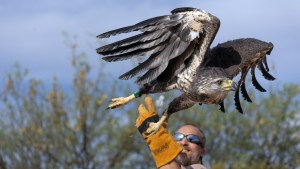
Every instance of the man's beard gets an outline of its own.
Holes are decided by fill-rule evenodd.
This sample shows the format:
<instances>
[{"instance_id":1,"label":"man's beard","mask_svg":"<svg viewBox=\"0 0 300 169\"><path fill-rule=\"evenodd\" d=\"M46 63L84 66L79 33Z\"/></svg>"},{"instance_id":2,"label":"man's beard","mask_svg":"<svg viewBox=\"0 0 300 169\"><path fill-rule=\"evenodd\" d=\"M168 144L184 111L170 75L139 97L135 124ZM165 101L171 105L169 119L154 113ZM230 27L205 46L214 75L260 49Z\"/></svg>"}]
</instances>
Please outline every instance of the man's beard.
<instances>
[{"instance_id":1,"label":"man's beard","mask_svg":"<svg viewBox=\"0 0 300 169\"><path fill-rule=\"evenodd\" d=\"M186 156L188 155L184 153L180 153L176 158L175 161L179 164L183 166L188 166L192 164L191 159L190 159Z\"/></svg>"}]
</instances>

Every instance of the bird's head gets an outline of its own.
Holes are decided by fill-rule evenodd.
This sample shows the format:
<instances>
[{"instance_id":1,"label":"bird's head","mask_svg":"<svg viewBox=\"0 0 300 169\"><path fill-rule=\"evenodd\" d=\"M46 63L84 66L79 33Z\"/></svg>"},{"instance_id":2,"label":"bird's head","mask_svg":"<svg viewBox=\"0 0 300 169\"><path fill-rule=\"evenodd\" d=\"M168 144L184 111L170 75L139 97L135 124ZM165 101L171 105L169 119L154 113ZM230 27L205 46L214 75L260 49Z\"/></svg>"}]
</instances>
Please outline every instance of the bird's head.
<instances>
[{"instance_id":1,"label":"bird's head","mask_svg":"<svg viewBox=\"0 0 300 169\"><path fill-rule=\"evenodd\" d=\"M206 68L202 68L197 71L196 79L195 79L193 84L192 85L192 90L197 93L197 95L204 97L202 96L204 96L213 103L215 102L217 103L221 101L226 97L228 92L231 91L235 91L237 88L237 84L231 80L231 77L229 77L224 69L215 67L204 67Z\"/></svg>"},{"instance_id":2,"label":"bird's head","mask_svg":"<svg viewBox=\"0 0 300 169\"><path fill-rule=\"evenodd\" d=\"M199 82L197 85L198 93L215 94L227 93L230 91L235 91L237 88L237 84L233 81L227 77L222 77L210 76L205 78L202 78L201 82L199 78Z\"/></svg>"},{"instance_id":3,"label":"bird's head","mask_svg":"<svg viewBox=\"0 0 300 169\"><path fill-rule=\"evenodd\" d=\"M207 86L209 90L212 90L221 92L226 91L224 92L229 91L235 91L237 87L237 84L235 82L228 78L218 78L214 79L211 79L210 83L211 84Z\"/></svg>"}]
</instances>

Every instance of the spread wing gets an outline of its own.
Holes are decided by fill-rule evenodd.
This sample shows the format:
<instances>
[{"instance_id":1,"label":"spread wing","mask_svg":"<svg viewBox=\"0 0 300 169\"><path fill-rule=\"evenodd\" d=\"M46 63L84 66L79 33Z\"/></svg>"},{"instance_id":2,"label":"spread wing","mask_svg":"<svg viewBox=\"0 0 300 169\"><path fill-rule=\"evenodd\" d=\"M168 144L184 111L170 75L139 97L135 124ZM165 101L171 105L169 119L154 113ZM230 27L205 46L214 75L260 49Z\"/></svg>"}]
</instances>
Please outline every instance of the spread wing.
<instances>
[{"instance_id":1,"label":"spread wing","mask_svg":"<svg viewBox=\"0 0 300 169\"><path fill-rule=\"evenodd\" d=\"M98 38L107 38L118 34L131 32L134 31L140 31L141 33L137 35L103 46L97 49L97 53L104 55L103 59L109 62L120 61L133 58L137 56L145 55L149 56L146 60L131 70L120 76L119 78L126 80L145 72L136 82L139 84L145 84L159 77L163 77L167 81L172 79L178 71L184 67L184 61L189 58L192 57L196 47L204 33L201 21L208 19L208 15L206 12L193 8L178 8L171 11L171 15L160 16L143 21L131 26L125 27L107 32L99 35Z\"/></svg>"},{"instance_id":2,"label":"spread wing","mask_svg":"<svg viewBox=\"0 0 300 169\"><path fill-rule=\"evenodd\" d=\"M276 80L273 76L269 74L269 70L266 56L270 54L273 48L273 44L262 41L257 39L251 38L247 38L245 39L238 39L220 44L213 48L209 51L207 59L203 65L206 66L217 67L221 67L225 69L230 77L233 78L241 72L241 77L238 83L238 87L235 94L235 103L236 107L241 113L243 112L240 104L239 95L240 90L245 100L251 102L250 98L245 87L245 78L249 70L252 76L252 83L256 89L262 92L266 91L259 83L256 78L255 71L256 66L260 70L264 78L268 80Z\"/></svg>"}]
</instances>

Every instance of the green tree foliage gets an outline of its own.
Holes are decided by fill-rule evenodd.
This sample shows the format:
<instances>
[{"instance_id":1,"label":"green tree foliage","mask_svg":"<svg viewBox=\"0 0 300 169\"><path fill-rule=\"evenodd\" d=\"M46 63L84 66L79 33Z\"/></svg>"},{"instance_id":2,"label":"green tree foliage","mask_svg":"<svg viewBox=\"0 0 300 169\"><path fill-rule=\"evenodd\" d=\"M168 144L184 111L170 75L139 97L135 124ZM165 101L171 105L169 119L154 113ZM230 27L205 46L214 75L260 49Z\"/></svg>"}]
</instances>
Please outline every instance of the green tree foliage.
<instances>
[{"instance_id":1,"label":"green tree foliage","mask_svg":"<svg viewBox=\"0 0 300 169\"><path fill-rule=\"evenodd\" d=\"M125 91L125 86L119 86L115 85L111 88L107 87L105 76L102 72L102 70L98 70L96 77L91 77L91 68L86 59L84 53L77 52L77 44L70 44L72 55L71 65L75 71L72 79L72 86L64 91L55 76L53 79L52 87L47 90L42 81L28 78L28 71L21 68L17 65L14 66L6 78L6 84L1 92L0 133L0 167L9 169L50 168L122 168L124 164L117 161L124 161L131 156L132 151L136 151L140 148L132 144L135 138L128 137L135 133L136 129L134 125L137 114L125 112L125 110L121 109L122 115L117 115L112 112L105 110L107 103L107 98L115 94L116 89L119 91Z\"/></svg>"},{"instance_id":2,"label":"green tree foliage","mask_svg":"<svg viewBox=\"0 0 300 169\"><path fill-rule=\"evenodd\" d=\"M44 168L79 168L85 169L102 168L141 168L154 168L154 163L148 148L137 131L135 125L138 104L142 99L123 108L109 111L105 110L110 98L118 96L127 95L133 91L130 86L123 86L121 81L108 81L107 74L101 69L93 73L91 66L87 61L84 53L79 53L77 44L68 44L72 52L71 66L75 69L72 79L72 86L65 89L54 76L50 90L44 86L43 81L28 78L28 72L16 64L5 78L5 86L1 89L0 118L0 169ZM242 102L245 114L238 114L233 105L233 95L228 96L226 103L227 113L221 113L217 106L197 105L190 109L175 114L171 116L168 129L172 132L181 125L187 123L193 123L199 125L204 131L207 137L207 154L204 158L205 165L214 169L231 168L235 169L252 168L258 169L271 168L294 168L300 165L300 130L299 115L300 106L299 102L300 86L291 84L286 84L278 89L269 88L268 94L263 95L255 91L250 92L253 100L251 104ZM166 104L170 101L172 97L167 97Z\"/></svg>"}]
</instances>

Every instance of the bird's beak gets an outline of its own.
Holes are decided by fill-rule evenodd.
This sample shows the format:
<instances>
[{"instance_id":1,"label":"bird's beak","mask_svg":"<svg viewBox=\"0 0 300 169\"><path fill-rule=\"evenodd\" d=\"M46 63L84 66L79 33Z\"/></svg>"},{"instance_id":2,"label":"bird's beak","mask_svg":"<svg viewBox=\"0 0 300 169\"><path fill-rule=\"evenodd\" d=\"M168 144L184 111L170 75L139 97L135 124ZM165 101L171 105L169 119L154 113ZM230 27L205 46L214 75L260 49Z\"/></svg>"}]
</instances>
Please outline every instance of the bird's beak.
<instances>
[{"instance_id":1,"label":"bird's beak","mask_svg":"<svg viewBox=\"0 0 300 169\"><path fill-rule=\"evenodd\" d=\"M227 91L235 91L237 88L237 84L233 81L229 79L230 80L228 80L224 83L223 88Z\"/></svg>"},{"instance_id":2,"label":"bird's beak","mask_svg":"<svg viewBox=\"0 0 300 169\"><path fill-rule=\"evenodd\" d=\"M230 90L231 91L236 91L237 89L237 83L236 82L232 82L232 84Z\"/></svg>"}]
</instances>

